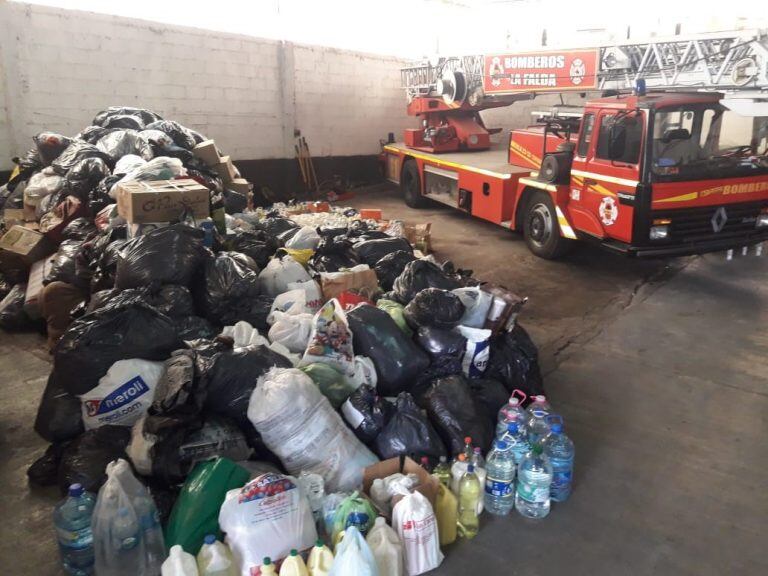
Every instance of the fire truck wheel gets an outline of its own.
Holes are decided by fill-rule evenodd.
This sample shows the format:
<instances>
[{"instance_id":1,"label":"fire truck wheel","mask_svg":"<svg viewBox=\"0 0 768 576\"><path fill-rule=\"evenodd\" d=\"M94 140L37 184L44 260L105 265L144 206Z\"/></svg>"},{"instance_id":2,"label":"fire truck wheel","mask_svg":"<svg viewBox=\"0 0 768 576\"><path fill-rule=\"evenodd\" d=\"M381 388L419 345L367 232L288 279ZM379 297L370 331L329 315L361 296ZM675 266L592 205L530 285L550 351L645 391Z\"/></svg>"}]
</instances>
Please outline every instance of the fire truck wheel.
<instances>
[{"instance_id":1,"label":"fire truck wheel","mask_svg":"<svg viewBox=\"0 0 768 576\"><path fill-rule=\"evenodd\" d=\"M544 259L556 259L565 254L573 246L571 241L561 236L555 208L549 193L537 192L529 199L524 217L523 234L527 245L531 252Z\"/></svg>"},{"instance_id":2,"label":"fire truck wheel","mask_svg":"<svg viewBox=\"0 0 768 576\"><path fill-rule=\"evenodd\" d=\"M407 160L403 166L401 178L401 188L405 202L410 208L421 208L426 205L426 201L421 192L421 181L419 171L415 160Z\"/></svg>"}]
</instances>

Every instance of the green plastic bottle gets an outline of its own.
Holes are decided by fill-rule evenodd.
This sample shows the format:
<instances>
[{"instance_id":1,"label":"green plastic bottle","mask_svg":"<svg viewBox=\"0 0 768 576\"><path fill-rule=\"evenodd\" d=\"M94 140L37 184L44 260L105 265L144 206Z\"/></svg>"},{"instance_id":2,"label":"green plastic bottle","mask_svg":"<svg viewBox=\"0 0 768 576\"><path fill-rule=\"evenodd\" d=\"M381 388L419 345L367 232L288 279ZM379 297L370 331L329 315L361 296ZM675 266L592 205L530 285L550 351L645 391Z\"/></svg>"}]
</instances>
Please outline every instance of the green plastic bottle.
<instances>
[{"instance_id":1,"label":"green plastic bottle","mask_svg":"<svg viewBox=\"0 0 768 576\"><path fill-rule=\"evenodd\" d=\"M474 471L474 466L469 464L466 473L462 476L459 486L459 495L458 526L460 534L466 538L471 539L476 535L479 529L478 508L478 502L482 496L480 482Z\"/></svg>"}]
</instances>

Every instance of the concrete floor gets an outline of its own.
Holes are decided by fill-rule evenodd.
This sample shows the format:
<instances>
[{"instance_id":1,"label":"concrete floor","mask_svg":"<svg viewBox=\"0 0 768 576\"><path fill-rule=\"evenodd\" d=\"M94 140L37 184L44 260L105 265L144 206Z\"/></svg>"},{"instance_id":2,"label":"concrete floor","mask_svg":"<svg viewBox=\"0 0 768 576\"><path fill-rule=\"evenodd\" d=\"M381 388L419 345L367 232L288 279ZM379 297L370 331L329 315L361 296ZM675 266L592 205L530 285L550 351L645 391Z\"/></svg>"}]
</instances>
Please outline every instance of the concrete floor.
<instances>
[{"instance_id":1,"label":"concrete floor","mask_svg":"<svg viewBox=\"0 0 768 576\"><path fill-rule=\"evenodd\" d=\"M750 257L727 262L719 255L663 261L635 261L583 245L564 262L546 262L530 255L519 236L439 206L419 211L406 208L387 184L357 196L354 206L383 208L385 216L433 223L434 247L439 258L452 258L459 267L474 268L476 277L505 285L531 299L520 319L540 346L548 392L577 447L575 489L569 502L555 506L547 520L527 521L513 513L509 518L482 517L480 534L472 541L461 541L445 550L447 559L434 575L464 575L475 569L485 574L554 575L683 575L768 574L765 534L768 527L768 481L764 478L768 456L768 337L764 328L768 319L768 260ZM3 457L0 468L4 538L0 538L0 556L5 574L59 575L50 517L56 491L29 491L24 471L46 447L31 429L36 407L49 367L41 337L0 333L0 441Z\"/></svg>"}]
</instances>

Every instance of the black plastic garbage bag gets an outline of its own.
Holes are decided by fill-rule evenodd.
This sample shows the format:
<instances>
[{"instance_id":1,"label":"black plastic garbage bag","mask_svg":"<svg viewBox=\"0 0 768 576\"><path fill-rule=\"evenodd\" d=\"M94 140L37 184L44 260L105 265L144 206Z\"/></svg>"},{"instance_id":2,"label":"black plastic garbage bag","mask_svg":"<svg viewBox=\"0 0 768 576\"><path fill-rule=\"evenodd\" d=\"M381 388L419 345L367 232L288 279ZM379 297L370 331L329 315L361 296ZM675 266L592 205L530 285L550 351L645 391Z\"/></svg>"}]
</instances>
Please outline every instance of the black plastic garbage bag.
<instances>
[{"instance_id":1,"label":"black plastic garbage bag","mask_svg":"<svg viewBox=\"0 0 768 576\"><path fill-rule=\"evenodd\" d=\"M113 131L101 137L96 143L96 147L101 150L109 156L113 163L119 161L123 156L130 155L135 155L147 160L152 159L154 155L152 148L147 140L141 137L139 132L135 130L124 129Z\"/></svg>"},{"instance_id":2,"label":"black plastic garbage bag","mask_svg":"<svg viewBox=\"0 0 768 576\"><path fill-rule=\"evenodd\" d=\"M70 485L74 483L80 483L86 491L96 495L106 480L106 467L108 463L119 458L127 458L125 450L130 440L131 434L131 427L106 425L86 432L71 442L63 451L58 473L58 484L62 494L66 493Z\"/></svg>"},{"instance_id":3,"label":"black plastic garbage bag","mask_svg":"<svg viewBox=\"0 0 768 576\"><path fill-rule=\"evenodd\" d=\"M410 339L406 336L387 312L374 306L363 304L348 312L347 317L352 334L355 354L367 356L373 361L378 376L377 389L383 396L393 396L408 389L416 377L429 366L429 360L426 354Z\"/></svg>"},{"instance_id":4,"label":"black plastic garbage bag","mask_svg":"<svg viewBox=\"0 0 768 576\"><path fill-rule=\"evenodd\" d=\"M248 204L248 199L247 195L233 190L225 189L223 193L224 195L224 202L225 212L230 215L244 212L247 208Z\"/></svg>"},{"instance_id":5,"label":"black plastic garbage bag","mask_svg":"<svg viewBox=\"0 0 768 576\"><path fill-rule=\"evenodd\" d=\"M128 241L124 238L120 239L110 240L115 234L110 233L110 235L101 237L102 241L97 241L94 251L94 258L91 263L91 267L93 274L91 281L91 292L94 292L106 289L114 288L119 254Z\"/></svg>"},{"instance_id":6,"label":"black plastic garbage bag","mask_svg":"<svg viewBox=\"0 0 768 576\"><path fill-rule=\"evenodd\" d=\"M352 393L342 406L340 411L348 425L362 442L369 444L375 440L393 413L395 408L389 401L377 395L375 388L367 385L362 385Z\"/></svg>"},{"instance_id":7,"label":"black plastic garbage bag","mask_svg":"<svg viewBox=\"0 0 768 576\"><path fill-rule=\"evenodd\" d=\"M113 185L123 178L121 174L107 176L103 179L89 192L88 199L88 206L91 213L96 214L109 205L116 201L108 195Z\"/></svg>"},{"instance_id":8,"label":"black plastic garbage bag","mask_svg":"<svg viewBox=\"0 0 768 576\"><path fill-rule=\"evenodd\" d=\"M128 115L115 115L108 118L104 121L104 128L111 129L130 129L136 131L142 130L144 128L144 124L139 117Z\"/></svg>"},{"instance_id":9,"label":"black plastic garbage bag","mask_svg":"<svg viewBox=\"0 0 768 576\"><path fill-rule=\"evenodd\" d=\"M373 268L380 259L394 252L403 251L412 253L413 250L410 244L405 238L399 237L387 237L387 238L367 240L354 244L354 250L361 262L367 264Z\"/></svg>"},{"instance_id":10,"label":"black plastic garbage bag","mask_svg":"<svg viewBox=\"0 0 768 576\"><path fill-rule=\"evenodd\" d=\"M0 303L0 328L9 331L24 331L36 329L37 324L24 310L24 303L26 291L26 284L16 284Z\"/></svg>"},{"instance_id":11,"label":"black plastic garbage bag","mask_svg":"<svg viewBox=\"0 0 768 576\"><path fill-rule=\"evenodd\" d=\"M318 272L336 272L344 268L352 268L360 263L353 249L350 241L346 238L342 236L322 236L315 252L309 262L313 269Z\"/></svg>"},{"instance_id":12,"label":"black plastic garbage bag","mask_svg":"<svg viewBox=\"0 0 768 576\"><path fill-rule=\"evenodd\" d=\"M234 235L227 237L225 243L231 251L240 252L252 258L261 270L265 267L278 249L278 245L274 238L262 230L254 232L237 231Z\"/></svg>"},{"instance_id":13,"label":"black plastic garbage bag","mask_svg":"<svg viewBox=\"0 0 768 576\"><path fill-rule=\"evenodd\" d=\"M430 420L453 455L460 454L464 447L464 438L468 436L472 438L473 444L482 448L489 447L493 439L495 430L492 422L488 420L486 409L473 394L465 376L458 374L435 380L429 389L418 402L425 407Z\"/></svg>"},{"instance_id":14,"label":"black plastic garbage bag","mask_svg":"<svg viewBox=\"0 0 768 576\"><path fill-rule=\"evenodd\" d=\"M484 375L487 378L493 378L503 383L509 393L516 389L520 389L528 396L544 394L544 387L538 359L538 350L528 334L521 325L516 324L512 331L503 333L492 340L490 346L490 356L488 366Z\"/></svg>"},{"instance_id":15,"label":"black plastic garbage bag","mask_svg":"<svg viewBox=\"0 0 768 576\"><path fill-rule=\"evenodd\" d=\"M146 129L139 133L142 138L148 143L149 143L155 155L166 155L176 149L180 149L169 135L159 130L154 129L150 130Z\"/></svg>"},{"instance_id":16,"label":"black plastic garbage bag","mask_svg":"<svg viewBox=\"0 0 768 576\"><path fill-rule=\"evenodd\" d=\"M339 236L346 235L348 231L348 226L343 226L328 224L322 224L316 229L321 238L328 238L330 239Z\"/></svg>"},{"instance_id":17,"label":"black plastic garbage bag","mask_svg":"<svg viewBox=\"0 0 768 576\"><path fill-rule=\"evenodd\" d=\"M471 378L467 381L474 396L484 408L488 420L494 428L496 426L499 410L506 404L509 399L510 394L501 382L497 380L486 378Z\"/></svg>"},{"instance_id":18,"label":"black plastic garbage bag","mask_svg":"<svg viewBox=\"0 0 768 576\"><path fill-rule=\"evenodd\" d=\"M84 141L90 144L94 144L105 135L117 129L114 128L105 128L101 126L92 125L87 127L75 136L75 139Z\"/></svg>"},{"instance_id":19,"label":"black plastic garbage bag","mask_svg":"<svg viewBox=\"0 0 768 576\"><path fill-rule=\"evenodd\" d=\"M392 239L393 237L383 231L379 230L370 230L366 232L361 234L356 237L351 237L356 246L356 244L368 241L375 240L379 240Z\"/></svg>"},{"instance_id":20,"label":"black plastic garbage bag","mask_svg":"<svg viewBox=\"0 0 768 576\"><path fill-rule=\"evenodd\" d=\"M54 369L57 379L70 394L83 394L95 387L115 361L126 359L165 360L171 352L183 346L170 319L142 301L124 305L111 305L86 315L72 323L59 341L54 351Z\"/></svg>"},{"instance_id":21,"label":"black plastic garbage bag","mask_svg":"<svg viewBox=\"0 0 768 576\"><path fill-rule=\"evenodd\" d=\"M435 459L446 455L446 448L437 432L427 418L416 404L412 396L406 392L402 392L397 397L394 411L373 443L374 450L381 459L386 459L402 455L406 455L418 462L423 455Z\"/></svg>"},{"instance_id":22,"label":"black plastic garbage bag","mask_svg":"<svg viewBox=\"0 0 768 576\"><path fill-rule=\"evenodd\" d=\"M451 290L461 287L460 282L454 277L448 275L437 265L427 260L416 260L407 264L400 275L394 280L392 292L389 296L404 305L408 304L418 293L427 288L439 288L445 290Z\"/></svg>"},{"instance_id":23,"label":"black plastic garbage bag","mask_svg":"<svg viewBox=\"0 0 768 576\"><path fill-rule=\"evenodd\" d=\"M206 319L198 316L190 315L191 316L174 317L172 320L178 336L181 340L186 341L201 339L210 339L215 337L218 332L210 322Z\"/></svg>"},{"instance_id":24,"label":"black plastic garbage bag","mask_svg":"<svg viewBox=\"0 0 768 576\"><path fill-rule=\"evenodd\" d=\"M386 255L377 262L374 267L380 286L384 292L392 290L394 281L400 276L408 263L416 259L412 252L401 250Z\"/></svg>"},{"instance_id":25,"label":"black plastic garbage bag","mask_svg":"<svg viewBox=\"0 0 768 576\"><path fill-rule=\"evenodd\" d=\"M461 359L465 353L467 341L465 337L458 333L453 331L440 329L430 326L419 327L416 337L417 343L427 352L433 361L435 361L441 358L450 357Z\"/></svg>"},{"instance_id":26,"label":"black plastic garbage bag","mask_svg":"<svg viewBox=\"0 0 768 576\"><path fill-rule=\"evenodd\" d=\"M258 268L253 260L244 254L236 252L220 252L216 257L208 260L205 265L204 272L204 280L199 296L200 308L206 318L212 322L221 325L233 325L247 315L253 299L259 295Z\"/></svg>"},{"instance_id":27,"label":"black plastic garbage bag","mask_svg":"<svg viewBox=\"0 0 768 576\"><path fill-rule=\"evenodd\" d=\"M89 313L107 306L117 306L126 305L137 302L148 304L163 314L171 318L191 316L195 313L193 298L189 290L185 286L170 285L153 285L143 288L137 288L120 291L116 289L100 291L92 295L87 309Z\"/></svg>"},{"instance_id":28,"label":"black plastic garbage bag","mask_svg":"<svg viewBox=\"0 0 768 576\"><path fill-rule=\"evenodd\" d=\"M367 222L363 220L353 220L349 225L347 229L346 235L351 238L355 238L363 235L368 233L371 229Z\"/></svg>"},{"instance_id":29,"label":"black plastic garbage bag","mask_svg":"<svg viewBox=\"0 0 768 576\"><path fill-rule=\"evenodd\" d=\"M83 287L76 274L76 256L82 245L83 240L64 240L60 245L49 271L44 280L44 284L48 284L55 281L65 282L66 283Z\"/></svg>"},{"instance_id":30,"label":"black plastic garbage bag","mask_svg":"<svg viewBox=\"0 0 768 576\"><path fill-rule=\"evenodd\" d=\"M157 229L128 242L119 253L117 264L116 287L123 289L144 286L156 283L188 286L209 254L203 245L204 231L180 224L170 226Z\"/></svg>"},{"instance_id":31,"label":"black plastic garbage bag","mask_svg":"<svg viewBox=\"0 0 768 576\"><path fill-rule=\"evenodd\" d=\"M169 135L173 140L175 145L188 150L192 150L197 143L194 136L191 131L177 122L169 120L162 120L148 124L143 127L149 130L159 130Z\"/></svg>"},{"instance_id":32,"label":"black plastic garbage bag","mask_svg":"<svg viewBox=\"0 0 768 576\"><path fill-rule=\"evenodd\" d=\"M152 111L144 109L132 107L113 106L99 112L93 119L92 124L98 126L104 126L108 119L115 116L133 116L139 119L143 125L147 125L162 120L160 116Z\"/></svg>"},{"instance_id":33,"label":"black plastic garbage bag","mask_svg":"<svg viewBox=\"0 0 768 576\"><path fill-rule=\"evenodd\" d=\"M290 229L300 227L294 221L280 217L269 217L262 220L254 226L258 229L263 230L271 236L275 238L282 233Z\"/></svg>"},{"instance_id":34,"label":"black plastic garbage bag","mask_svg":"<svg viewBox=\"0 0 768 576\"><path fill-rule=\"evenodd\" d=\"M39 157L44 165L48 166L72 143L72 139L57 133L47 132L41 132L32 138L37 148Z\"/></svg>"},{"instance_id":35,"label":"black plastic garbage bag","mask_svg":"<svg viewBox=\"0 0 768 576\"><path fill-rule=\"evenodd\" d=\"M46 487L56 485L58 481L58 471L62 455L68 443L63 442L49 445L44 454L33 463L27 470L27 475L30 485L41 487Z\"/></svg>"},{"instance_id":36,"label":"black plastic garbage bag","mask_svg":"<svg viewBox=\"0 0 768 576\"><path fill-rule=\"evenodd\" d=\"M51 373L39 404L34 426L35 431L43 438L50 442L60 442L73 439L81 434L85 430L83 425L80 400L66 391L60 384L53 373Z\"/></svg>"},{"instance_id":37,"label":"black plastic garbage bag","mask_svg":"<svg viewBox=\"0 0 768 576\"><path fill-rule=\"evenodd\" d=\"M88 218L81 217L73 220L62 229L62 235L65 240L84 240L98 233L98 230L92 220Z\"/></svg>"},{"instance_id":38,"label":"black plastic garbage bag","mask_svg":"<svg viewBox=\"0 0 768 576\"><path fill-rule=\"evenodd\" d=\"M81 141L75 140L53 161L51 165L56 173L64 177L76 164L85 159L92 158L98 158L102 160L107 164L110 160L109 156L94 145Z\"/></svg>"},{"instance_id":39,"label":"black plastic garbage bag","mask_svg":"<svg viewBox=\"0 0 768 576\"><path fill-rule=\"evenodd\" d=\"M75 196L86 202L90 194L103 179L112 173L104 159L93 157L82 159L71 167L65 178L65 185L64 189L67 193Z\"/></svg>"},{"instance_id":40,"label":"black plastic garbage bag","mask_svg":"<svg viewBox=\"0 0 768 576\"><path fill-rule=\"evenodd\" d=\"M301 228L297 227L295 228L291 228L284 231L277 235L276 239L281 246L285 246L285 244L297 234Z\"/></svg>"},{"instance_id":41,"label":"black plastic garbage bag","mask_svg":"<svg viewBox=\"0 0 768 576\"><path fill-rule=\"evenodd\" d=\"M457 295L449 291L437 288L427 288L418 293L404 308L404 317L412 328L417 329L422 326L430 326L448 331L458 325L465 311L465 307Z\"/></svg>"},{"instance_id":42,"label":"black plastic garbage bag","mask_svg":"<svg viewBox=\"0 0 768 576\"><path fill-rule=\"evenodd\" d=\"M246 414L251 395L259 377L273 367L291 368L292 364L287 358L264 346L241 348L231 348L222 342L220 351L211 358L203 375L202 385L207 390L206 411L231 418L241 427L251 426Z\"/></svg>"}]
</instances>

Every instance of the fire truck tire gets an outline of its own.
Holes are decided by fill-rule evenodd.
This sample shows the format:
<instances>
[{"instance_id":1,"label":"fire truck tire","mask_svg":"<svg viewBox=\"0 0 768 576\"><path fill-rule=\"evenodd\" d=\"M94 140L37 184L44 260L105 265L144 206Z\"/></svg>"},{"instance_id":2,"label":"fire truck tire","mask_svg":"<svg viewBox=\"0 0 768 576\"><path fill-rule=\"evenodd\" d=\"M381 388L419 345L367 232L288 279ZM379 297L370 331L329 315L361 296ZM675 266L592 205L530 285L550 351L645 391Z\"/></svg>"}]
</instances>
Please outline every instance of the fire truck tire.
<instances>
[{"instance_id":1,"label":"fire truck tire","mask_svg":"<svg viewBox=\"0 0 768 576\"><path fill-rule=\"evenodd\" d=\"M421 179L417 164L414 160L407 160L403 165L401 177L401 188L405 203L412 208L423 208L426 204L426 199L422 196L421 183Z\"/></svg>"},{"instance_id":2,"label":"fire truck tire","mask_svg":"<svg viewBox=\"0 0 768 576\"><path fill-rule=\"evenodd\" d=\"M523 224L523 236L530 251L541 258L553 260L563 256L571 249L573 242L561 236L560 228L554 204L549 194L542 192L536 192L530 198L527 204Z\"/></svg>"}]
</instances>

